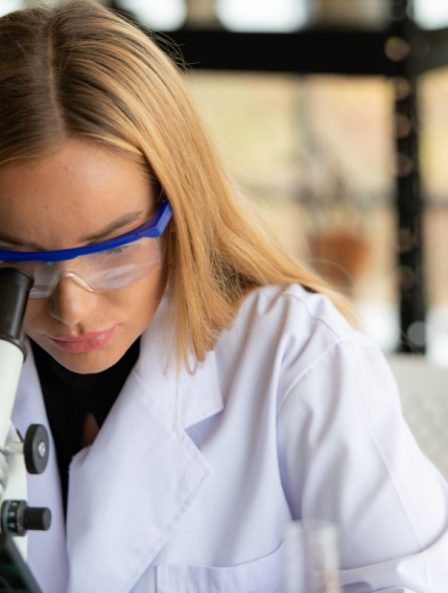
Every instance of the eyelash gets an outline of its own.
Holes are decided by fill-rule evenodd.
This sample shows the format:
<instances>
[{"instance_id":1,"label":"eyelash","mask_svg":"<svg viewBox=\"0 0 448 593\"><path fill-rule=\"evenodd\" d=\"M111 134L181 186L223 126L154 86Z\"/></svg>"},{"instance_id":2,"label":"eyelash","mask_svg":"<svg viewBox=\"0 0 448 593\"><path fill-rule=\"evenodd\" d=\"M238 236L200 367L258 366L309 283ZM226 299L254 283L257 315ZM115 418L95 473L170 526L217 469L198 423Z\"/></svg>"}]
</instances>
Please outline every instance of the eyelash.
<instances>
[{"instance_id":1,"label":"eyelash","mask_svg":"<svg viewBox=\"0 0 448 593\"><path fill-rule=\"evenodd\" d=\"M109 255L109 254L113 255L117 254L122 253L128 249L128 245L122 245L124 246L120 246L113 248L111 248L105 251L104 253L105 255Z\"/></svg>"}]
</instances>

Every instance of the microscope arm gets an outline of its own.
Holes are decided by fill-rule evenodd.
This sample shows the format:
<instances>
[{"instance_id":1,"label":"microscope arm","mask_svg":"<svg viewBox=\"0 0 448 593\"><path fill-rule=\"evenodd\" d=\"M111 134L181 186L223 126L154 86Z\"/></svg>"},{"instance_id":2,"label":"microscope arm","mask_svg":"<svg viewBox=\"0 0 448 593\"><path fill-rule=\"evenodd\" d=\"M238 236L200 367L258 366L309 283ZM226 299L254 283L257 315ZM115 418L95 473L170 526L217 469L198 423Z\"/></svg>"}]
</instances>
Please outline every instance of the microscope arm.
<instances>
[{"instance_id":1,"label":"microscope arm","mask_svg":"<svg viewBox=\"0 0 448 593\"><path fill-rule=\"evenodd\" d=\"M26 554L26 533L28 529L49 529L51 517L49 509L27 507L27 469L33 473L39 473L44 470L48 459L48 436L44 427L33 424L28 430L24 443L11 423L11 417L19 379L26 351L21 340L22 325L32 281L29 276L13 268L1 268L0 273L0 591L6 590L10 593L42 593L25 562Z\"/></svg>"}]
</instances>

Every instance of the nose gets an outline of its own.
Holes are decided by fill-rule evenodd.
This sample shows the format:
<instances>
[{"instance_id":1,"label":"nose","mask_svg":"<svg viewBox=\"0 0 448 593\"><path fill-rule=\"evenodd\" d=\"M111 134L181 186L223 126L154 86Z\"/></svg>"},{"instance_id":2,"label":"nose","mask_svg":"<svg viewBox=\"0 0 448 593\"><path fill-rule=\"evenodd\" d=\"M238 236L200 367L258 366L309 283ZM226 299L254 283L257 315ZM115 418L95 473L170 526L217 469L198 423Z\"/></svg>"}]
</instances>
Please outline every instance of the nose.
<instances>
[{"instance_id":1,"label":"nose","mask_svg":"<svg viewBox=\"0 0 448 593\"><path fill-rule=\"evenodd\" d=\"M70 277L61 276L52 295L48 298L49 306L49 312L52 317L67 326L74 326L89 317L96 305L97 295L89 291L76 282L76 280Z\"/></svg>"}]
</instances>

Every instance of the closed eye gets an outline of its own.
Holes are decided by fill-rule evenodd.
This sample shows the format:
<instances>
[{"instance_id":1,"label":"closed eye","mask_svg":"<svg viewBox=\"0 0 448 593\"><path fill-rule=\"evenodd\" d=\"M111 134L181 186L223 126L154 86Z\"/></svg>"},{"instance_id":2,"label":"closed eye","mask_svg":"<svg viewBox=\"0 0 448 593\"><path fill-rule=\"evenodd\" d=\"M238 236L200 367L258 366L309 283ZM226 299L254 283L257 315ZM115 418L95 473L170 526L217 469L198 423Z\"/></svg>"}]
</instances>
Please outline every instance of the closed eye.
<instances>
[{"instance_id":1,"label":"closed eye","mask_svg":"<svg viewBox=\"0 0 448 593\"><path fill-rule=\"evenodd\" d=\"M105 255L115 255L120 254L124 252L129 249L129 245L127 244L125 245L119 246L112 248L108 249L102 253Z\"/></svg>"}]
</instances>

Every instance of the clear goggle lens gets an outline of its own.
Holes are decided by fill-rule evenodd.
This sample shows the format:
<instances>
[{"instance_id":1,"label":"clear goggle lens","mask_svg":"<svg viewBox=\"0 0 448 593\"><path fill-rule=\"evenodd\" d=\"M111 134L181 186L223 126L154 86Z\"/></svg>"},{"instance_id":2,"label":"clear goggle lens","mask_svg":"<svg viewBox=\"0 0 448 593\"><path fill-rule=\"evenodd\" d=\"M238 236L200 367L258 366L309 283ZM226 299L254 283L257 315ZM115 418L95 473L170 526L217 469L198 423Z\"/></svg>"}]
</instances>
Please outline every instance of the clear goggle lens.
<instances>
[{"instance_id":1,"label":"clear goggle lens","mask_svg":"<svg viewBox=\"0 0 448 593\"><path fill-rule=\"evenodd\" d=\"M46 298L52 295L57 286L60 279L65 277L73 280L90 292L104 292L125 287L138 280L160 265L162 260L161 239L157 238L142 237L136 241L117 247L94 253L79 256L73 259L59 262L27 261L15 261L12 266L27 273L34 278L34 284L30 293L30 298ZM12 264L9 262L0 262L1 267Z\"/></svg>"}]
</instances>

